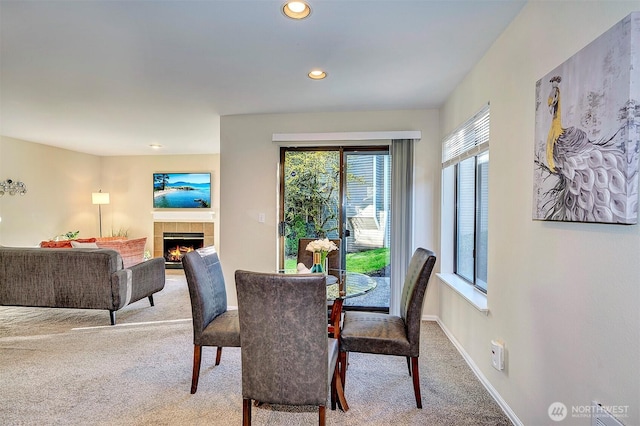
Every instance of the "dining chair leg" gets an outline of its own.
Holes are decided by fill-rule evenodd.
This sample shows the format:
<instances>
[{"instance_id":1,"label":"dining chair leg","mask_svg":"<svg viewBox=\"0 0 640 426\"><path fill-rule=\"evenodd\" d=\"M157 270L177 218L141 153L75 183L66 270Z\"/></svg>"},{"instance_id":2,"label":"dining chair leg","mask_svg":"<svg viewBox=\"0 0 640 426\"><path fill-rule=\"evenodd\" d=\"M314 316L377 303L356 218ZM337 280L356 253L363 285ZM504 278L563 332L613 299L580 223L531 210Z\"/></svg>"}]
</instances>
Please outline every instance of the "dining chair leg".
<instances>
[{"instance_id":1,"label":"dining chair leg","mask_svg":"<svg viewBox=\"0 0 640 426\"><path fill-rule=\"evenodd\" d=\"M412 374L410 361L410 357L407 356L406 359L408 369L409 373L409 376L413 375Z\"/></svg>"},{"instance_id":2,"label":"dining chair leg","mask_svg":"<svg viewBox=\"0 0 640 426\"><path fill-rule=\"evenodd\" d=\"M339 377L339 372L335 369L332 377L331 386L331 410L336 410L336 404L337 392L336 387L337 381L337 377Z\"/></svg>"},{"instance_id":3,"label":"dining chair leg","mask_svg":"<svg viewBox=\"0 0 640 426\"><path fill-rule=\"evenodd\" d=\"M340 375L337 371L334 377L336 394L338 402L343 412L349 411L349 406L348 406L344 392L344 387Z\"/></svg>"},{"instance_id":4,"label":"dining chair leg","mask_svg":"<svg viewBox=\"0 0 640 426\"><path fill-rule=\"evenodd\" d=\"M413 384L417 408L422 409L422 404L420 388L419 376L419 372L418 357L411 357L412 364L412 368Z\"/></svg>"},{"instance_id":5,"label":"dining chair leg","mask_svg":"<svg viewBox=\"0 0 640 426\"><path fill-rule=\"evenodd\" d=\"M326 408L324 405L320 405L322 406L319 406L319 426L325 426L326 414Z\"/></svg>"},{"instance_id":6,"label":"dining chair leg","mask_svg":"<svg viewBox=\"0 0 640 426\"><path fill-rule=\"evenodd\" d=\"M249 398L243 398L243 426L250 426L251 424L251 399Z\"/></svg>"},{"instance_id":7,"label":"dining chair leg","mask_svg":"<svg viewBox=\"0 0 640 426\"><path fill-rule=\"evenodd\" d=\"M196 394L198 384L200 367L201 363L201 353L202 347L199 345L194 345L193 371L192 376L191 394Z\"/></svg>"},{"instance_id":8,"label":"dining chair leg","mask_svg":"<svg viewBox=\"0 0 640 426\"><path fill-rule=\"evenodd\" d=\"M220 347L217 347L216 358L215 364L216 366L220 364L222 351L222 347L218 346Z\"/></svg>"},{"instance_id":9,"label":"dining chair leg","mask_svg":"<svg viewBox=\"0 0 640 426\"><path fill-rule=\"evenodd\" d=\"M343 387L346 385L346 377L347 361L347 357L348 353L346 352L340 352L339 354L340 374Z\"/></svg>"}]
</instances>

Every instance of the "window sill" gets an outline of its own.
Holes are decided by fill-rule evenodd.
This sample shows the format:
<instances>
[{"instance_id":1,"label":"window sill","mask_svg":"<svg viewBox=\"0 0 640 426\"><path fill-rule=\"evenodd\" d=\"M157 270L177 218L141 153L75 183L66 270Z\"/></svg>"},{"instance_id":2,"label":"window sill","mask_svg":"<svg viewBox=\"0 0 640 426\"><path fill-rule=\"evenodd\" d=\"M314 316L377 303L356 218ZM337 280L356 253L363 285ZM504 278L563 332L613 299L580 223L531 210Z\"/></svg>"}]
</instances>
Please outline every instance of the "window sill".
<instances>
[{"instance_id":1,"label":"window sill","mask_svg":"<svg viewBox=\"0 0 640 426\"><path fill-rule=\"evenodd\" d=\"M487 295L477 290L471 285L461 278L454 274L450 273L438 273L437 276L441 281L452 289L478 310L488 316Z\"/></svg>"}]
</instances>

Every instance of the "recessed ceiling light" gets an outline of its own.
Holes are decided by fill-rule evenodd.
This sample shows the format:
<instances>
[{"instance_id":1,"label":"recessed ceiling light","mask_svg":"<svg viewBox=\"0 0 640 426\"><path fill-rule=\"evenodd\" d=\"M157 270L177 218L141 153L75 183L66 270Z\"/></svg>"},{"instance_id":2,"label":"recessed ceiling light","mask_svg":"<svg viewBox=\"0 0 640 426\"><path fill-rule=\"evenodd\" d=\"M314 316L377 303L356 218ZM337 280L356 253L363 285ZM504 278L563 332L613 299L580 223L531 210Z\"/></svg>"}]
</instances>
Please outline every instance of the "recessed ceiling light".
<instances>
[{"instance_id":1,"label":"recessed ceiling light","mask_svg":"<svg viewBox=\"0 0 640 426\"><path fill-rule=\"evenodd\" d=\"M308 73L308 77L315 80L319 80L323 79L327 77L327 73L321 70L312 70L312 71Z\"/></svg>"},{"instance_id":2,"label":"recessed ceiling light","mask_svg":"<svg viewBox=\"0 0 640 426\"><path fill-rule=\"evenodd\" d=\"M305 18L309 16L311 12L310 6L303 1L295 0L297 1L288 1L283 5L282 10L284 15L292 19L300 20Z\"/></svg>"},{"instance_id":3,"label":"recessed ceiling light","mask_svg":"<svg viewBox=\"0 0 640 426\"><path fill-rule=\"evenodd\" d=\"M153 149L157 149L155 150L162 148L162 145L158 144L151 144L149 146Z\"/></svg>"}]
</instances>

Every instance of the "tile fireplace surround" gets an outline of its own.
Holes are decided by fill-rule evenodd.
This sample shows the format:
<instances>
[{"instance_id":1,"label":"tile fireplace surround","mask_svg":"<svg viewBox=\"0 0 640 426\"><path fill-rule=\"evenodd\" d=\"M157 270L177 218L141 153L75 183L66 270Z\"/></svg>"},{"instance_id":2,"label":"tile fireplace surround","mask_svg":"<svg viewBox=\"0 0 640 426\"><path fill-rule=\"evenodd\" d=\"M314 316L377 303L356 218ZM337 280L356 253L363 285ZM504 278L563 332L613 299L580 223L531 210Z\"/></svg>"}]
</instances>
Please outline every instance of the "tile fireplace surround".
<instances>
[{"instance_id":1,"label":"tile fireplace surround","mask_svg":"<svg viewBox=\"0 0 640 426\"><path fill-rule=\"evenodd\" d=\"M196 233L204 233L204 246L210 246L214 244L214 222L154 222L153 255L153 257L163 257L163 235L165 232Z\"/></svg>"}]
</instances>

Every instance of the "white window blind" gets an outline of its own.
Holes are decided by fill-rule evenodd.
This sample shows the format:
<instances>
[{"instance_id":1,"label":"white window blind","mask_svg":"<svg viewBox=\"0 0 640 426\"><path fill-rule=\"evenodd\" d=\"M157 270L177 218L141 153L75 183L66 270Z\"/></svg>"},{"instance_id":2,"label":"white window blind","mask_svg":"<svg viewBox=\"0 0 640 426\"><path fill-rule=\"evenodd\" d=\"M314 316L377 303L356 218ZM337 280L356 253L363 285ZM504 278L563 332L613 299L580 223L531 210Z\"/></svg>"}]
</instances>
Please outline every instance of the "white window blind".
<instances>
[{"instance_id":1,"label":"white window blind","mask_svg":"<svg viewBox=\"0 0 640 426\"><path fill-rule=\"evenodd\" d=\"M489 103L470 119L449 135L443 139L442 158L442 167L445 168L449 166L460 162L468 158L475 156L489 148L490 108Z\"/></svg>"}]
</instances>

